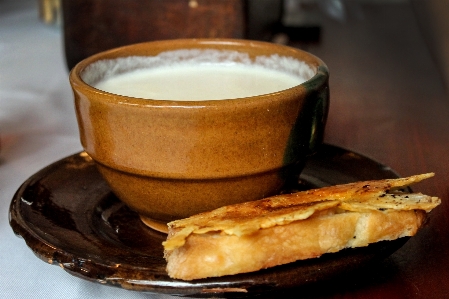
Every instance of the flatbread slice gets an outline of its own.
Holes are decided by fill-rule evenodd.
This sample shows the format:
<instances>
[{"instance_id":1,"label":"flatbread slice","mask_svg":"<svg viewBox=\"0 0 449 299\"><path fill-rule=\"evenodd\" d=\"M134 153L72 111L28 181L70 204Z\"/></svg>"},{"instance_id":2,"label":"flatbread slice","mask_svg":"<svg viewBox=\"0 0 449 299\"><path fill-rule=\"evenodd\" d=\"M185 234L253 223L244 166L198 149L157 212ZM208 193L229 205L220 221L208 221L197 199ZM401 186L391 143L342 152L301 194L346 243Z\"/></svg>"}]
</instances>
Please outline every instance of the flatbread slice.
<instances>
[{"instance_id":1,"label":"flatbread slice","mask_svg":"<svg viewBox=\"0 0 449 299\"><path fill-rule=\"evenodd\" d=\"M409 192L408 186L433 176L433 172L404 178L359 182L327 187L289 194L275 196L259 200L228 206L169 223L169 233L164 245L168 273L171 278L189 280L250 272L303 259L315 258L327 253L337 252L345 248L361 247L380 241L415 235L424 222L427 213L440 204L440 198Z\"/></svg>"}]
</instances>

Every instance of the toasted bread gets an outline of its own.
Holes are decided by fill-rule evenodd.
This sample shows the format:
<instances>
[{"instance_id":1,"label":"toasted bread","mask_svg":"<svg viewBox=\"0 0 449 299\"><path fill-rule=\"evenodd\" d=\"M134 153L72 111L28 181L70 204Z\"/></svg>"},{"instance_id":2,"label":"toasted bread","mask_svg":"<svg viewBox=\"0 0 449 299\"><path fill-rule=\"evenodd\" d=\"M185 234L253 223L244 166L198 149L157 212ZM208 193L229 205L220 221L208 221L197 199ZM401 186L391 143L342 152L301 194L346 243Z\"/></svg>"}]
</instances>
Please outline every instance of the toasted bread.
<instances>
[{"instance_id":1,"label":"toasted bread","mask_svg":"<svg viewBox=\"0 0 449 299\"><path fill-rule=\"evenodd\" d=\"M392 240L402 237L415 235L430 211L441 203L439 198L406 191L408 186L434 175L430 173L403 178L360 182L327 187L289 194L275 196L256 201L228 206L169 223L169 234L164 244L168 275L173 278L188 280L250 272L299 260L318 257L326 253L336 252L345 248L361 247L383 240Z\"/></svg>"}]
</instances>

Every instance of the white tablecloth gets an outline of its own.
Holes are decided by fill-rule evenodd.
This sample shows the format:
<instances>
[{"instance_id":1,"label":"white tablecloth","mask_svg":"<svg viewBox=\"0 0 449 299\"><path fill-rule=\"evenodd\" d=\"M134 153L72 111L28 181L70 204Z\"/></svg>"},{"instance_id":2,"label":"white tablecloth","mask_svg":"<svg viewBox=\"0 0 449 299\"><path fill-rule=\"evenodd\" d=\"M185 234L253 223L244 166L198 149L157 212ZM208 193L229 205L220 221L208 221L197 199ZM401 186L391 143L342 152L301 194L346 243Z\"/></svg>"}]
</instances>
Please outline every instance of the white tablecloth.
<instances>
[{"instance_id":1,"label":"white tablecloth","mask_svg":"<svg viewBox=\"0 0 449 299\"><path fill-rule=\"evenodd\" d=\"M38 259L26 245L23 239L16 237L9 225L8 216L9 205L15 192L26 179L42 168L55 161L81 150L72 100L72 95L68 80L68 71L65 65L61 33L59 28L46 25L39 22L37 0L0 0L0 137L2 141L0 151L0 298L63 298L67 299L72 298L161 298L166 297L124 290L94 283L74 277L56 266L48 264Z\"/></svg>"}]
</instances>

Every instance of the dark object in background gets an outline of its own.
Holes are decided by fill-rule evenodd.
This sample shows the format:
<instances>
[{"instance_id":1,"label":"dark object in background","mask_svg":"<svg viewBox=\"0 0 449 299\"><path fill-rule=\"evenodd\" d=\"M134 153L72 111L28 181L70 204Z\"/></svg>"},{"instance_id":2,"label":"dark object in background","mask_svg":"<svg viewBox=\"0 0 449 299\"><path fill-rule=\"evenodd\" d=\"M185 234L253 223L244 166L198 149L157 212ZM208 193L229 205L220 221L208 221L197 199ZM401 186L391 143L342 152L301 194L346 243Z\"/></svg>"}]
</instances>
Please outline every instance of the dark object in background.
<instances>
[{"instance_id":1,"label":"dark object in background","mask_svg":"<svg viewBox=\"0 0 449 299\"><path fill-rule=\"evenodd\" d=\"M288 38L288 40L292 42L313 43L317 43L320 41L321 33L321 27L317 25L293 26L286 26L280 25L274 32L277 34L285 34Z\"/></svg>"},{"instance_id":2,"label":"dark object in background","mask_svg":"<svg viewBox=\"0 0 449 299\"><path fill-rule=\"evenodd\" d=\"M62 0L64 40L67 66L70 69L83 59L96 53L109 49L129 44L154 40L181 38L246 38L264 40L270 40L272 24L277 24L280 20L282 12L282 1L261 0L110 0Z\"/></svg>"},{"instance_id":3,"label":"dark object in background","mask_svg":"<svg viewBox=\"0 0 449 299\"><path fill-rule=\"evenodd\" d=\"M155 40L183 38L231 38L273 41L276 35L282 34L286 37L285 41L298 41L308 43L315 43L319 41L321 30L320 26L315 24L286 24L283 19L286 14L284 1L280 0L125 0L61 0L64 40L66 63L69 70L75 66L81 60L102 51L130 44ZM304 7L302 12L306 14L310 12L310 7Z\"/></svg>"},{"instance_id":4,"label":"dark object in background","mask_svg":"<svg viewBox=\"0 0 449 299\"><path fill-rule=\"evenodd\" d=\"M154 40L181 38L246 38L246 0L240 0L100 0L62 0L62 7L65 51L67 67L70 69L81 60L98 52L128 44Z\"/></svg>"}]
</instances>

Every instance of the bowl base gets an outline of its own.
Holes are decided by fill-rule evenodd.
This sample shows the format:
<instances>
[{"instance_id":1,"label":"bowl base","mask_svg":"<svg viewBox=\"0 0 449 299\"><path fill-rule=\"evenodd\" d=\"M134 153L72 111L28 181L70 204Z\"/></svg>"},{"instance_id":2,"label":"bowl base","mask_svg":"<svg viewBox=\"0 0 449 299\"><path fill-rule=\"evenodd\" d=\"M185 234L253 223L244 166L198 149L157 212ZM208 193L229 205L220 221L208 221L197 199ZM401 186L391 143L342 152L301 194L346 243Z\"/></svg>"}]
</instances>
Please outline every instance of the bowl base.
<instances>
[{"instance_id":1,"label":"bowl base","mask_svg":"<svg viewBox=\"0 0 449 299\"><path fill-rule=\"evenodd\" d=\"M147 226L152 229L160 232L166 234L168 234L168 230L167 223L158 221L144 216L139 215L141 216L139 216L142 222Z\"/></svg>"}]
</instances>

